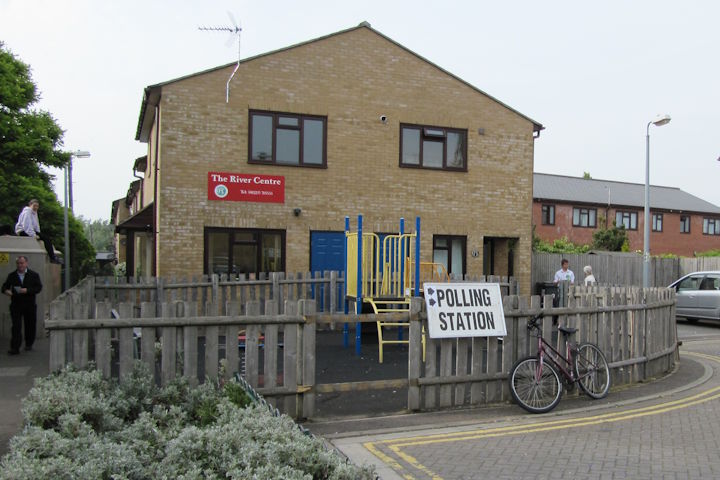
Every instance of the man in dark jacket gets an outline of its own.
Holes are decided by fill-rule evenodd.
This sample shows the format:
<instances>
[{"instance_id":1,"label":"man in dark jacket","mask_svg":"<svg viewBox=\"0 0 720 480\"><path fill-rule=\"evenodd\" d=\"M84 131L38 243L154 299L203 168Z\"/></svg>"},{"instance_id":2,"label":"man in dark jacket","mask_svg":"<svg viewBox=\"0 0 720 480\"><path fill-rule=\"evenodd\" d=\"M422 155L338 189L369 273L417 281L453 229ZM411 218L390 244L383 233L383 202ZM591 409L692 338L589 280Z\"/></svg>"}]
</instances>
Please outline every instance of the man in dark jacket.
<instances>
[{"instance_id":1,"label":"man in dark jacket","mask_svg":"<svg viewBox=\"0 0 720 480\"><path fill-rule=\"evenodd\" d=\"M12 323L10 355L18 355L22 340L22 330L24 322L25 340L25 351L31 351L36 335L36 295L43 289L39 274L29 269L27 257L19 256L16 260L16 271L10 273L1 288L3 293L11 297L10 310Z\"/></svg>"}]
</instances>

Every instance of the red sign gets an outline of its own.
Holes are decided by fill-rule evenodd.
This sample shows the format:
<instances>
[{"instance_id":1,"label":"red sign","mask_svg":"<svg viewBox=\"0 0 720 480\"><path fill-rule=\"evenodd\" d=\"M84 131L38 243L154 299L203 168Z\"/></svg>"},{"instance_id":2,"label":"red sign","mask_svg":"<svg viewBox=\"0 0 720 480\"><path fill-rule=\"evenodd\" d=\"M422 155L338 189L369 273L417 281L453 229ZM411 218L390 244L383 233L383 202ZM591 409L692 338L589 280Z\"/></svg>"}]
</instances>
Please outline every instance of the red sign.
<instances>
[{"instance_id":1,"label":"red sign","mask_svg":"<svg viewBox=\"0 0 720 480\"><path fill-rule=\"evenodd\" d=\"M208 200L244 201L253 202L284 203L285 181L283 176L258 175L237 173L217 172L208 172Z\"/></svg>"}]
</instances>

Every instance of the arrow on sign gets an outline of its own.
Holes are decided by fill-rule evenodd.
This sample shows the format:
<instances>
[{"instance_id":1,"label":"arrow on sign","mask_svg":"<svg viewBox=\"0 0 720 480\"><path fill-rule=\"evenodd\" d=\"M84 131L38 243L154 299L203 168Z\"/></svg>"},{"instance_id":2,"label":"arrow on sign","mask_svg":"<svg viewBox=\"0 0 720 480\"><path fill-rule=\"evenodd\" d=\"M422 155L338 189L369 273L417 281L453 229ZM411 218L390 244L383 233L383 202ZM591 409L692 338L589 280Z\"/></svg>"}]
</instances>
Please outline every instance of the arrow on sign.
<instances>
[{"instance_id":1,"label":"arrow on sign","mask_svg":"<svg viewBox=\"0 0 720 480\"><path fill-rule=\"evenodd\" d=\"M429 299L429 304L432 306L434 306L436 303L434 299L432 298Z\"/></svg>"},{"instance_id":2,"label":"arrow on sign","mask_svg":"<svg viewBox=\"0 0 720 480\"><path fill-rule=\"evenodd\" d=\"M431 296L432 295L435 293L434 289L430 288L428 288L428 292Z\"/></svg>"}]
</instances>

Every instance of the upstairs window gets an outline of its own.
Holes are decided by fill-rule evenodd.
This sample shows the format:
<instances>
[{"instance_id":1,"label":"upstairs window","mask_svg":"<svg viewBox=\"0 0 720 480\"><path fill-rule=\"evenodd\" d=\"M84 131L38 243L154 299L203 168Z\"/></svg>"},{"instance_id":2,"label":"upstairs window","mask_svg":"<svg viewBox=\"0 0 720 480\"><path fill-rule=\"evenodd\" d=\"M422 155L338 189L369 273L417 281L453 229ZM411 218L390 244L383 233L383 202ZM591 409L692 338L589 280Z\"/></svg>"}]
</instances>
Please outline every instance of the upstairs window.
<instances>
[{"instance_id":1,"label":"upstairs window","mask_svg":"<svg viewBox=\"0 0 720 480\"><path fill-rule=\"evenodd\" d=\"M579 208L575 207L577 208L573 208L573 226L582 227L596 227L596 209L583 208Z\"/></svg>"},{"instance_id":2,"label":"upstairs window","mask_svg":"<svg viewBox=\"0 0 720 480\"><path fill-rule=\"evenodd\" d=\"M617 211L615 223L618 228L622 226L627 230L637 230L637 212L629 211Z\"/></svg>"},{"instance_id":3,"label":"upstairs window","mask_svg":"<svg viewBox=\"0 0 720 480\"><path fill-rule=\"evenodd\" d=\"M680 233L690 233L690 216L681 216L680 219Z\"/></svg>"},{"instance_id":4,"label":"upstairs window","mask_svg":"<svg viewBox=\"0 0 720 480\"><path fill-rule=\"evenodd\" d=\"M250 111L250 139L249 143L250 157L249 163L315 167L326 167L326 117L268 112Z\"/></svg>"},{"instance_id":5,"label":"upstairs window","mask_svg":"<svg viewBox=\"0 0 720 480\"><path fill-rule=\"evenodd\" d=\"M542 205L542 225L555 225L555 205Z\"/></svg>"},{"instance_id":6,"label":"upstairs window","mask_svg":"<svg viewBox=\"0 0 720 480\"><path fill-rule=\"evenodd\" d=\"M662 232L663 230L663 215L661 214L652 214L652 231L658 232Z\"/></svg>"},{"instance_id":7,"label":"upstairs window","mask_svg":"<svg viewBox=\"0 0 720 480\"><path fill-rule=\"evenodd\" d=\"M467 171L467 131L448 128L412 125L401 125L401 131L400 166L447 170Z\"/></svg>"},{"instance_id":8,"label":"upstairs window","mask_svg":"<svg viewBox=\"0 0 720 480\"><path fill-rule=\"evenodd\" d=\"M704 218L703 223L703 234L710 235L720 235L720 219L712 218Z\"/></svg>"}]
</instances>

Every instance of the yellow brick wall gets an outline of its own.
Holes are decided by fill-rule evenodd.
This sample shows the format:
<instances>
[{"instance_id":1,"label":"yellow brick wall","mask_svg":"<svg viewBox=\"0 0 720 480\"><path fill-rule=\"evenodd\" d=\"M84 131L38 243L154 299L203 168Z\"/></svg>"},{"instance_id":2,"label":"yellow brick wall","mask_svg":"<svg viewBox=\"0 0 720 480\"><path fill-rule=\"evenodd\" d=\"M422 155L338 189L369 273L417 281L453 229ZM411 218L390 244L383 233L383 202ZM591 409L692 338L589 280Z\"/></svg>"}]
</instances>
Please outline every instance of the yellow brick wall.
<instances>
[{"instance_id":1,"label":"yellow brick wall","mask_svg":"<svg viewBox=\"0 0 720 480\"><path fill-rule=\"evenodd\" d=\"M413 230L416 215L422 218L421 251L424 262L432 258L432 234L467 235L467 272L482 274L482 255L470 257L472 249L482 252L483 236L519 238L514 270L524 292L529 292L533 155L533 126L532 122L367 28L360 28L243 62L231 83L230 104L225 104L225 85L235 65L189 77L161 87L161 145L158 208L158 276L167 276L203 273L203 226L286 229L286 271L308 271L310 230L344 230L344 216L349 215L354 229L358 214L363 214L365 231L396 232L400 217L406 218L406 230ZM248 109L327 116L327 169L256 165L248 164ZM400 122L468 129L468 172L399 168ZM207 200L207 171L284 175L286 186L284 205ZM300 217L293 216L293 208L302 208ZM380 122L379 115L387 115L387 125ZM153 151L154 133L148 148Z\"/></svg>"}]
</instances>

